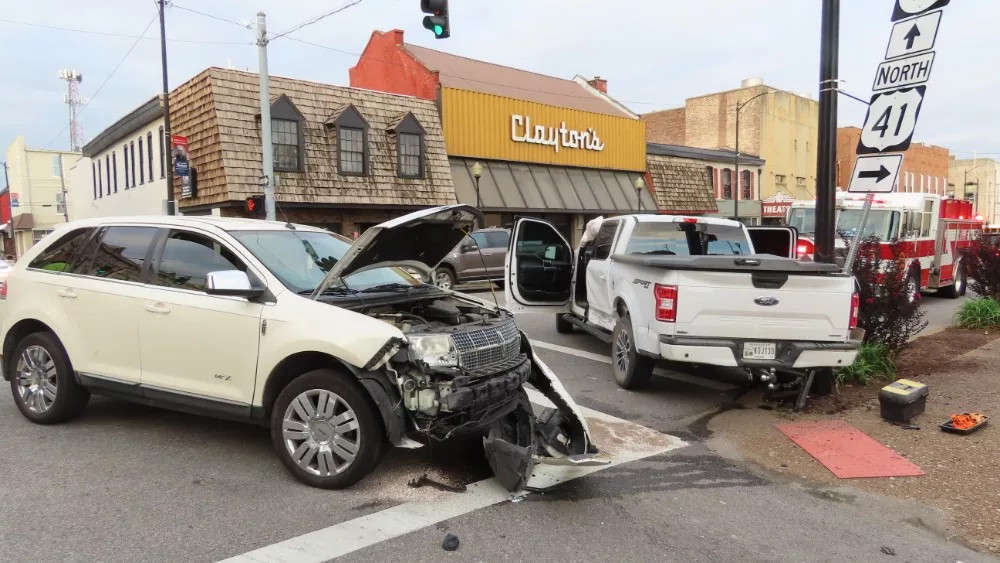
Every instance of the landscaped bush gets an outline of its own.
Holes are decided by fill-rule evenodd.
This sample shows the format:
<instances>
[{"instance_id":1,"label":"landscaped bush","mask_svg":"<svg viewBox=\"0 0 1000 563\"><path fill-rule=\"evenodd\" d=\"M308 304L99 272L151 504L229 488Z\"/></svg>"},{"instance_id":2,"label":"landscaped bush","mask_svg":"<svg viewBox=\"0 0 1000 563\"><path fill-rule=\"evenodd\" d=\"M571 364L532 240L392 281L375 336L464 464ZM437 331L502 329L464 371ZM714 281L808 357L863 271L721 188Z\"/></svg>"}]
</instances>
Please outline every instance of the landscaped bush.
<instances>
[{"instance_id":1,"label":"landscaped bush","mask_svg":"<svg viewBox=\"0 0 1000 563\"><path fill-rule=\"evenodd\" d=\"M996 301L1000 301L1000 244L998 240L988 235L983 235L972 242L970 249L965 252L962 260L968 276L970 290L982 297L987 297Z\"/></svg>"},{"instance_id":2,"label":"landscaped bush","mask_svg":"<svg viewBox=\"0 0 1000 563\"><path fill-rule=\"evenodd\" d=\"M842 382L854 382L866 385L872 381L884 380L893 381L896 375L896 368L893 356L888 347L882 344L863 344L854 363L848 367L840 369L837 379Z\"/></svg>"},{"instance_id":3,"label":"landscaped bush","mask_svg":"<svg viewBox=\"0 0 1000 563\"><path fill-rule=\"evenodd\" d=\"M1000 302L991 298L979 297L981 298L969 299L963 303L956 314L955 319L956 325L961 328L972 329L1000 329Z\"/></svg>"}]
</instances>

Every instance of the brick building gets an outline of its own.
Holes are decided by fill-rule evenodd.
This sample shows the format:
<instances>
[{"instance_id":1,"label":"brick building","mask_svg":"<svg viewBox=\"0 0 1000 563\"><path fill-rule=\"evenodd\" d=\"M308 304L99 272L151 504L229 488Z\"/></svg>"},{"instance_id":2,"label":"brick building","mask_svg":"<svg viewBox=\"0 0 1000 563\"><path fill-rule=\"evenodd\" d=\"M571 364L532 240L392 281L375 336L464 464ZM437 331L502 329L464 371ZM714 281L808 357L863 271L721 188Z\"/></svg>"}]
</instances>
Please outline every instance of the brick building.
<instances>
[{"instance_id":1,"label":"brick building","mask_svg":"<svg viewBox=\"0 0 1000 563\"><path fill-rule=\"evenodd\" d=\"M896 187L898 192L907 193L929 193L947 195L949 164L949 152L946 148L918 143L912 143L909 149L905 152ZM836 176L837 186L846 190L850 181L857 157L856 151L861 132L859 127L843 127L838 129L837 138L837 155Z\"/></svg>"}]
</instances>

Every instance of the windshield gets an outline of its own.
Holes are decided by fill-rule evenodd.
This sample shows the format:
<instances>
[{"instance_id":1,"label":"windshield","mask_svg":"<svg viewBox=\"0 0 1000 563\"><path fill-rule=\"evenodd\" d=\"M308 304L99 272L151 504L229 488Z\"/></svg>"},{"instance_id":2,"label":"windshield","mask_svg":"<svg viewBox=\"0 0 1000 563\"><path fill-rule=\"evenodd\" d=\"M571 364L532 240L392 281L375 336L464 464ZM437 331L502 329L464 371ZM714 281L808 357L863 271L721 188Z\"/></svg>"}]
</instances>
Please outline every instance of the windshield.
<instances>
[{"instance_id":1,"label":"windshield","mask_svg":"<svg viewBox=\"0 0 1000 563\"><path fill-rule=\"evenodd\" d=\"M796 228L800 235L814 235L816 231L815 226L815 208L794 208L790 210L789 221L789 225Z\"/></svg>"},{"instance_id":2,"label":"windshield","mask_svg":"<svg viewBox=\"0 0 1000 563\"><path fill-rule=\"evenodd\" d=\"M350 247L349 243L329 233L289 230L269 231L234 231L230 232L290 290L300 293L314 290L321 282L325 276ZM416 280L398 268L384 267L348 275L343 281L348 288L358 290L389 284L421 285Z\"/></svg>"},{"instance_id":3,"label":"windshield","mask_svg":"<svg viewBox=\"0 0 1000 563\"><path fill-rule=\"evenodd\" d=\"M680 256L701 255L750 255L751 250L744 231L741 227L724 225L715 225L703 223L644 222L636 224L625 250L625 254L648 255L676 255Z\"/></svg>"},{"instance_id":4,"label":"windshield","mask_svg":"<svg viewBox=\"0 0 1000 563\"><path fill-rule=\"evenodd\" d=\"M870 210L861 239L874 235L885 241L894 239L900 213L888 210ZM837 235L854 238L858 236L863 209L840 209L837 221Z\"/></svg>"}]
</instances>

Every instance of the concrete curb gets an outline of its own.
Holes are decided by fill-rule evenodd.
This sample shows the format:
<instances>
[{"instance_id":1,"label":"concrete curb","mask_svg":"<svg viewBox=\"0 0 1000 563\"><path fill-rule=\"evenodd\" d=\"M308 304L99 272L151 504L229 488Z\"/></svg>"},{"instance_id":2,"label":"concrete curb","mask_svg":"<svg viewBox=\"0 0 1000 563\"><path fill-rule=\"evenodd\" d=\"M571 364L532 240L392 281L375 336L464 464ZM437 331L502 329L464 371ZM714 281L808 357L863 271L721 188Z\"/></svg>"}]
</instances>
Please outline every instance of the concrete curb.
<instances>
[{"instance_id":1,"label":"concrete curb","mask_svg":"<svg viewBox=\"0 0 1000 563\"><path fill-rule=\"evenodd\" d=\"M910 338L907 342L911 343L923 337L930 336L944 331L948 329L953 328L950 324L949 326L940 327L924 331Z\"/></svg>"}]
</instances>

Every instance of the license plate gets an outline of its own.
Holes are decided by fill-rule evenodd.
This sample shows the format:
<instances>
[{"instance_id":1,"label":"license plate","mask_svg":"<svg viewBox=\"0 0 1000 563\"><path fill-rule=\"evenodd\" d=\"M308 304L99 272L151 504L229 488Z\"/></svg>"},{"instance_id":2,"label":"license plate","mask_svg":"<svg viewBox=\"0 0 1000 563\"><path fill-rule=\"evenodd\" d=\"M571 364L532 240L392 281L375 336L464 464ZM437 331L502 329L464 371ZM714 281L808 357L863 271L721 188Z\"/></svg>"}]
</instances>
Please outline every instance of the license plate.
<instances>
[{"instance_id":1,"label":"license plate","mask_svg":"<svg viewBox=\"0 0 1000 563\"><path fill-rule=\"evenodd\" d=\"M743 349L743 359L752 360L773 360L776 356L776 344L772 343L745 343Z\"/></svg>"}]
</instances>

